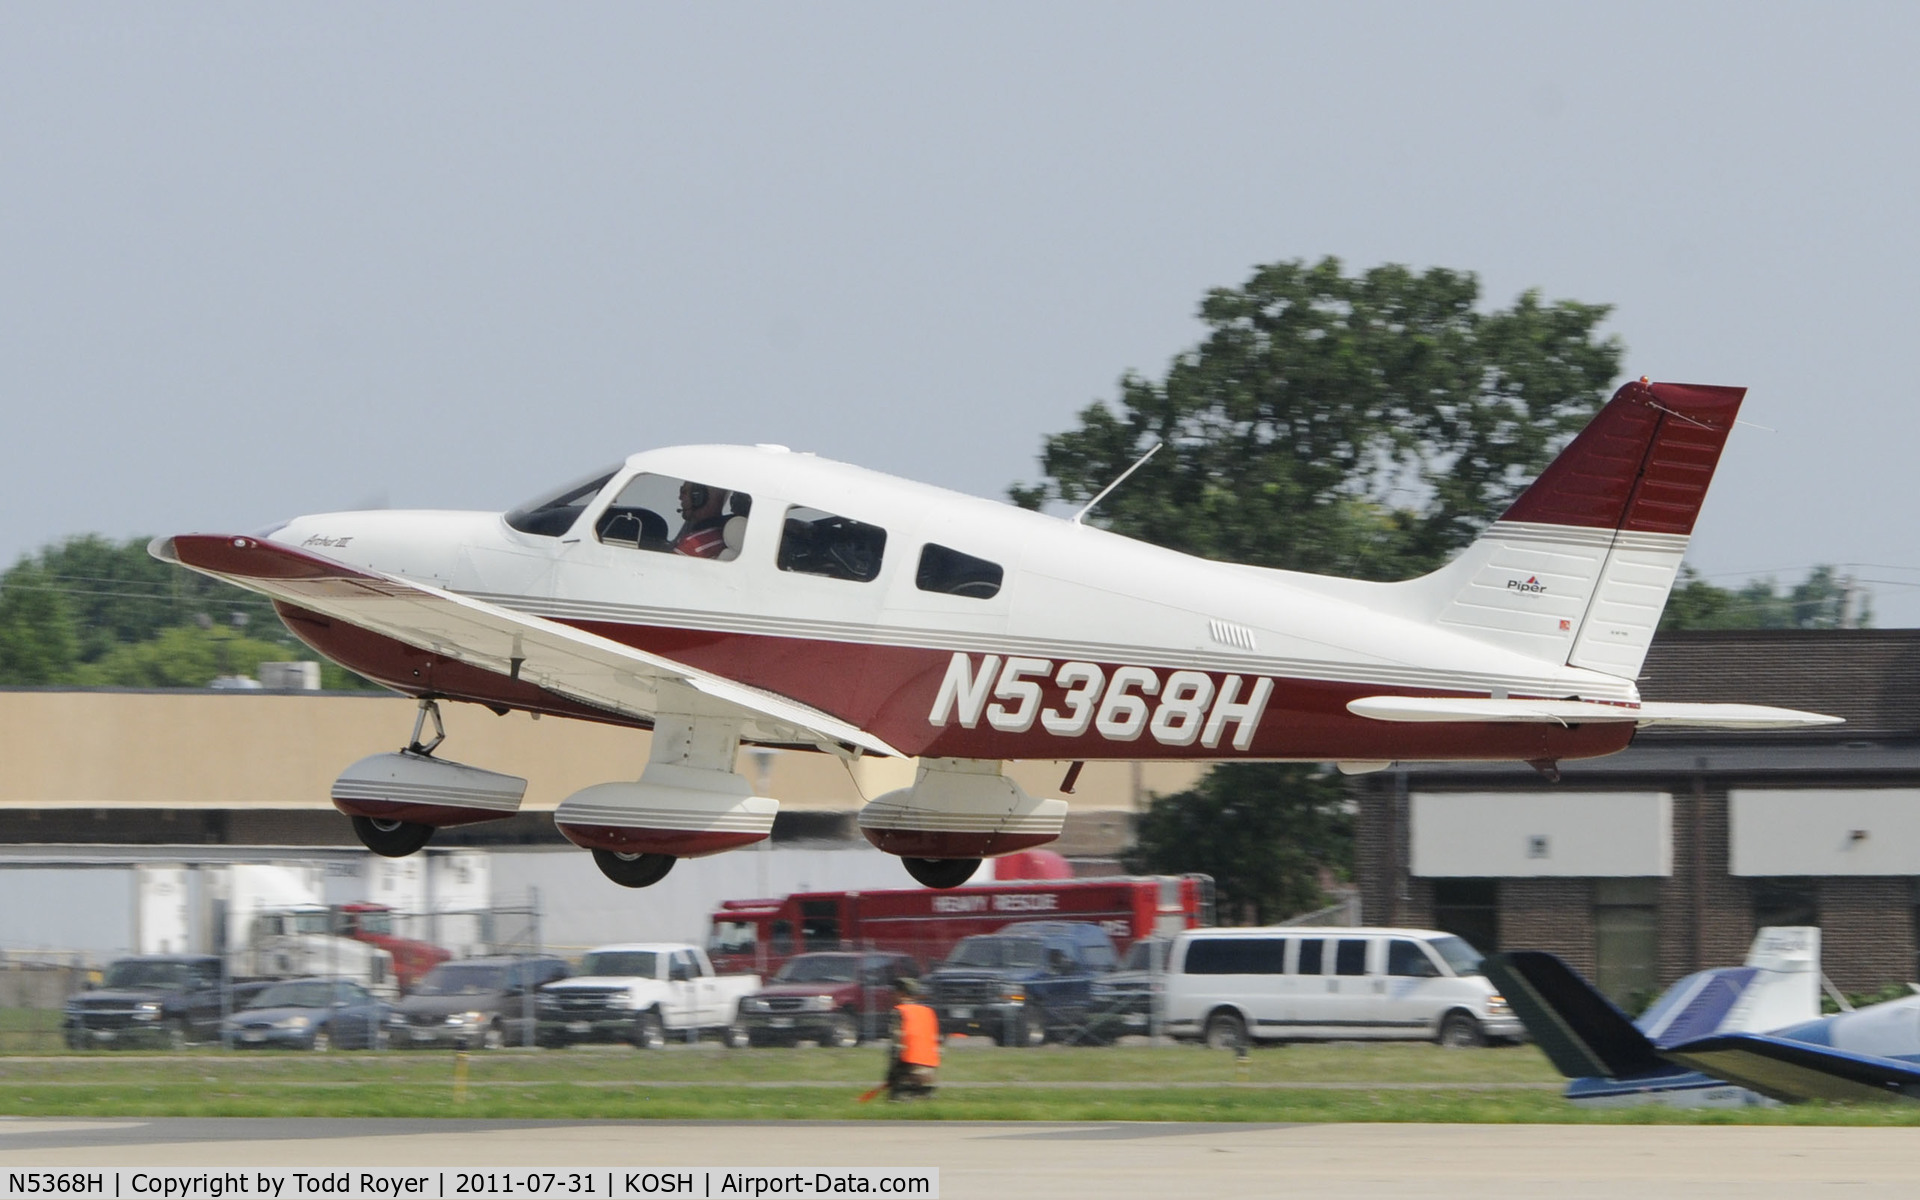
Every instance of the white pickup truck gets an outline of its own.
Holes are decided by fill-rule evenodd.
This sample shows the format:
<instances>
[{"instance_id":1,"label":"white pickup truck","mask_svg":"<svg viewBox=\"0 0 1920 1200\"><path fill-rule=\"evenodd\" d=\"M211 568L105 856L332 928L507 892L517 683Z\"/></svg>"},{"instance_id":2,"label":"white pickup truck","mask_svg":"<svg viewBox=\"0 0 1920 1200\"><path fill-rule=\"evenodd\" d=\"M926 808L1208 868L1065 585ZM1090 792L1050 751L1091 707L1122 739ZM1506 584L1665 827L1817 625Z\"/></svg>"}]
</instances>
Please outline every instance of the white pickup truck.
<instances>
[{"instance_id":1,"label":"white pickup truck","mask_svg":"<svg viewBox=\"0 0 1920 1200\"><path fill-rule=\"evenodd\" d=\"M685 943L632 943L599 947L585 954L576 975L540 988L537 1003L539 1044L553 1048L586 1041L628 1041L646 1050L663 1046L669 1038L689 1039L707 1032L718 1033L729 1046L747 1045L746 1031L737 1018L741 999L762 987L758 975L716 975L703 949Z\"/></svg>"}]
</instances>

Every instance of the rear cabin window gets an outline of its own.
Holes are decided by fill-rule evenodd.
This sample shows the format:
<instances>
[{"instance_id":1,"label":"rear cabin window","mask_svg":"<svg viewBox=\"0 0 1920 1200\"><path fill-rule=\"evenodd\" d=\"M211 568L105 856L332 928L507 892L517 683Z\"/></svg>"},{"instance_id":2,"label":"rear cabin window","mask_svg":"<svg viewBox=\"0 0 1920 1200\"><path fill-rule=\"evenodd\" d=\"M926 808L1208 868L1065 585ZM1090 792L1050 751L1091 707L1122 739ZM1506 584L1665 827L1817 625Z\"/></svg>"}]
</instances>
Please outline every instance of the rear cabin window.
<instances>
[{"instance_id":1,"label":"rear cabin window","mask_svg":"<svg viewBox=\"0 0 1920 1200\"><path fill-rule=\"evenodd\" d=\"M880 573L887 532L878 526L802 506L788 508L776 564L780 570L859 582L873 581Z\"/></svg>"},{"instance_id":2,"label":"rear cabin window","mask_svg":"<svg viewBox=\"0 0 1920 1200\"><path fill-rule=\"evenodd\" d=\"M1188 947L1182 971L1187 974L1281 974L1284 969L1286 938L1213 938L1193 940Z\"/></svg>"},{"instance_id":3,"label":"rear cabin window","mask_svg":"<svg viewBox=\"0 0 1920 1200\"><path fill-rule=\"evenodd\" d=\"M923 547L916 575L916 587L923 591L982 599L994 597L1000 589L1004 573L1001 565L946 547L930 543Z\"/></svg>"},{"instance_id":4,"label":"rear cabin window","mask_svg":"<svg viewBox=\"0 0 1920 1200\"><path fill-rule=\"evenodd\" d=\"M551 537L560 537L571 529L585 508L611 480L617 469L608 469L568 484L508 511L504 519L509 526L523 533Z\"/></svg>"},{"instance_id":5,"label":"rear cabin window","mask_svg":"<svg viewBox=\"0 0 1920 1200\"><path fill-rule=\"evenodd\" d=\"M1335 973L1344 976L1358 976L1366 974L1366 956L1368 941L1361 939L1342 939L1337 943Z\"/></svg>"},{"instance_id":6,"label":"rear cabin window","mask_svg":"<svg viewBox=\"0 0 1920 1200\"><path fill-rule=\"evenodd\" d=\"M742 547L752 496L698 481L644 472L629 480L595 522L596 537L605 545L725 561L736 558Z\"/></svg>"}]
</instances>

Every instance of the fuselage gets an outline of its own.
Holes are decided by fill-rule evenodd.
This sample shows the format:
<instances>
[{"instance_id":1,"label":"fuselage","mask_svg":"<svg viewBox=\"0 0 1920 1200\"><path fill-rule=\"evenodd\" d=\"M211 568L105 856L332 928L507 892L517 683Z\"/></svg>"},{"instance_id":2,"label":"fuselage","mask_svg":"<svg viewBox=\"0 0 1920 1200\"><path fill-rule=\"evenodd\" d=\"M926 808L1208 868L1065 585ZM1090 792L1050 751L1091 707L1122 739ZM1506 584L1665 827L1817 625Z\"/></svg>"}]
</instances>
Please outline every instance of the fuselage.
<instances>
[{"instance_id":1,"label":"fuselage","mask_svg":"<svg viewBox=\"0 0 1920 1200\"><path fill-rule=\"evenodd\" d=\"M1203 560L1072 522L778 448L710 446L656 450L631 456L572 518L510 522L504 513L409 511L334 513L301 517L268 534L270 541L565 624L801 702L864 728L912 756L982 759L1564 759L1612 753L1632 739L1632 724L1389 726L1348 713L1349 700L1381 694L1544 697L1637 703L1630 680L1532 657L1436 626L1423 616L1421 583L1368 584ZM328 656L400 690L607 720L626 720L437 653L282 607L292 629ZM694 481L749 510L730 530L725 560L672 550L682 514L625 502L656 481ZM829 533L862 553L852 566L833 564ZM665 533L641 535L635 512L659 518Z\"/></svg>"}]
</instances>

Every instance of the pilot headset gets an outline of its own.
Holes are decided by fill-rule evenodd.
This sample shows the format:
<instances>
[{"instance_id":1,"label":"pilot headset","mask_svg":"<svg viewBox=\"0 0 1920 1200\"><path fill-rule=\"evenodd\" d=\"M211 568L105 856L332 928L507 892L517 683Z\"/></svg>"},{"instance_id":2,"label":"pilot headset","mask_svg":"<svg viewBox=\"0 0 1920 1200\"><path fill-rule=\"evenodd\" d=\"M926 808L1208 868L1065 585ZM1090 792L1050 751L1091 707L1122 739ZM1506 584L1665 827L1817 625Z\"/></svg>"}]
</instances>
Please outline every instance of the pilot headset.
<instances>
[{"instance_id":1,"label":"pilot headset","mask_svg":"<svg viewBox=\"0 0 1920 1200\"><path fill-rule=\"evenodd\" d=\"M690 509L697 510L704 508L710 500L710 493L707 485L689 482L687 498Z\"/></svg>"}]
</instances>

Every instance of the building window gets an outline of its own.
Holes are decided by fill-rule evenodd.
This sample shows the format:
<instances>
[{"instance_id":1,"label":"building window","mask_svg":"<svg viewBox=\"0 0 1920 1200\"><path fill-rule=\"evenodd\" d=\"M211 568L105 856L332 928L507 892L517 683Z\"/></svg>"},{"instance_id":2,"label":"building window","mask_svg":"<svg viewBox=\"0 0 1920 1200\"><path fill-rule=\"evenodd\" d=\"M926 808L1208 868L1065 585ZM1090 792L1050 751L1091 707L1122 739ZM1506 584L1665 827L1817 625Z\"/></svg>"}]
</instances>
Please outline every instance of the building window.
<instances>
[{"instance_id":1,"label":"building window","mask_svg":"<svg viewBox=\"0 0 1920 1200\"><path fill-rule=\"evenodd\" d=\"M1790 878L1758 878L1752 883L1752 907L1755 929L1773 926L1816 926L1820 925L1818 884L1813 880Z\"/></svg>"},{"instance_id":2,"label":"building window","mask_svg":"<svg viewBox=\"0 0 1920 1200\"><path fill-rule=\"evenodd\" d=\"M1639 1012L1659 991L1659 901L1661 880L1653 878L1607 878L1594 881L1595 983L1601 991L1628 1012Z\"/></svg>"},{"instance_id":3,"label":"building window","mask_svg":"<svg viewBox=\"0 0 1920 1200\"><path fill-rule=\"evenodd\" d=\"M1433 911L1435 928L1459 936L1484 955L1499 950L1499 880L1447 878L1433 880Z\"/></svg>"}]
</instances>

